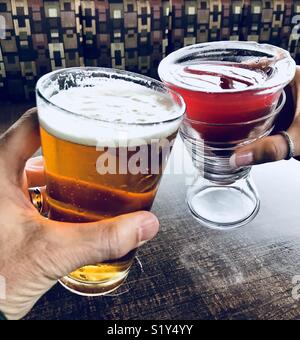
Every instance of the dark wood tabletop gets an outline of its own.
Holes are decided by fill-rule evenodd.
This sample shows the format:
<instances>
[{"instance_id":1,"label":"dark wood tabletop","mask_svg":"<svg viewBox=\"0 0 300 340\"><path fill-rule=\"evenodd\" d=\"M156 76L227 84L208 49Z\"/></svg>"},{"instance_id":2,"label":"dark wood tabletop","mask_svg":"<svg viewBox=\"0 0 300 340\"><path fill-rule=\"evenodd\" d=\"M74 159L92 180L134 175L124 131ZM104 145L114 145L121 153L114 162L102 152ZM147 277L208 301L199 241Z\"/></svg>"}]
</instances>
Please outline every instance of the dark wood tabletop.
<instances>
[{"instance_id":1,"label":"dark wood tabletop","mask_svg":"<svg viewBox=\"0 0 300 340\"><path fill-rule=\"evenodd\" d=\"M74 295L57 285L42 298L26 319L104 319L108 320L135 319L300 319L300 300L296 301L292 295L293 285L293 277L300 274L300 163L292 160L269 165L258 166L253 169L253 176L256 182L262 202L260 213L254 221L241 229L225 232L215 231L202 227L190 214L185 203L186 183L184 175L165 175L153 209L161 223L161 231L156 239L143 247L139 253L139 258L143 265L143 272L135 265L124 287L114 296L87 298ZM174 157L181 157L177 148L174 153Z\"/></svg>"}]
</instances>

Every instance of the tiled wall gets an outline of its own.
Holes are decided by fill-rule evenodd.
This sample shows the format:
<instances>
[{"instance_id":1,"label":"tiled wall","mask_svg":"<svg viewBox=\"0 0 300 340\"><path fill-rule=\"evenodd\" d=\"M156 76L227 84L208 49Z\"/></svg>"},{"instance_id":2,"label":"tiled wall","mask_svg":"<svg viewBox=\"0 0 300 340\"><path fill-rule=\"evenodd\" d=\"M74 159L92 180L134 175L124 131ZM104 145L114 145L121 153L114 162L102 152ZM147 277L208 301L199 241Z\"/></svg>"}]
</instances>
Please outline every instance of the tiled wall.
<instances>
[{"instance_id":1,"label":"tiled wall","mask_svg":"<svg viewBox=\"0 0 300 340\"><path fill-rule=\"evenodd\" d=\"M194 1L172 0L172 30L171 35L174 48L178 48L184 45L200 42L219 40L248 40L273 43L287 48L290 37L292 24L291 20L293 16L300 13L300 1L287 1L283 0L267 1L218 0L204 1Z\"/></svg>"},{"instance_id":2,"label":"tiled wall","mask_svg":"<svg viewBox=\"0 0 300 340\"><path fill-rule=\"evenodd\" d=\"M84 64L81 41L82 39L82 34L80 18L80 0L56 1L24 0L0 0L0 15L5 16L6 30L6 38L0 40L1 75L0 86L5 86L6 92L22 97L31 97L37 78L43 74L60 67L69 67Z\"/></svg>"},{"instance_id":3,"label":"tiled wall","mask_svg":"<svg viewBox=\"0 0 300 340\"><path fill-rule=\"evenodd\" d=\"M98 65L117 68L125 68L129 70L153 75L152 71L156 69L160 60L166 53L166 48L168 44L168 35L170 7L170 1L161 0L151 1L145 1L125 0L123 1L81 1L83 40L85 63L87 65L94 66Z\"/></svg>"},{"instance_id":4,"label":"tiled wall","mask_svg":"<svg viewBox=\"0 0 300 340\"><path fill-rule=\"evenodd\" d=\"M158 64L165 55L173 50L192 43L220 40L249 40L271 43L289 49L296 60L300 61L299 39L300 11L300 1L284 0L253 1L247 0L206 0L122 0L55 0L51 1L41 0L0 0L0 22L6 22L6 39L0 39L0 94L14 98L33 97L36 80L43 74L57 68L86 65L122 68L156 77Z\"/></svg>"}]
</instances>

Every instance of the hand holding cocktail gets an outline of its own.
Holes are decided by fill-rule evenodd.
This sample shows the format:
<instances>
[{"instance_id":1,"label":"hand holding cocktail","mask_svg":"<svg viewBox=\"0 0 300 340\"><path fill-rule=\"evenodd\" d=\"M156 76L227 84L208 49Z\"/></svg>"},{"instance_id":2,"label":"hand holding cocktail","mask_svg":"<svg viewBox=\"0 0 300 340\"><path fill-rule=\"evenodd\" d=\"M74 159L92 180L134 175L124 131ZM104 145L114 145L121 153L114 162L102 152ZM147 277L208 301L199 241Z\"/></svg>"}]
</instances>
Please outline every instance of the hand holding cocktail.
<instances>
[{"instance_id":1,"label":"hand holding cocktail","mask_svg":"<svg viewBox=\"0 0 300 340\"><path fill-rule=\"evenodd\" d=\"M233 167L238 167L282 160L287 158L291 150L289 150L289 145L285 137L279 134L275 134L275 135L264 138L244 147L238 149L231 159L231 163ZM295 105L295 110L294 121L287 131L294 145L294 157L300 156L300 84L300 66L297 67L296 75L290 86L291 86Z\"/></svg>"},{"instance_id":2,"label":"hand holding cocktail","mask_svg":"<svg viewBox=\"0 0 300 340\"><path fill-rule=\"evenodd\" d=\"M202 225L215 229L227 230L243 226L252 221L260 209L260 202L258 194L250 174L251 166L259 155L253 153L249 145L255 141L268 144L269 139L263 139L273 131L278 115L282 109L286 100L284 89L295 76L296 65L288 52L275 46L246 42L222 41L188 46L172 53L160 63L159 72L161 79L183 97L187 106L186 117L181 128L181 135L193 160L198 176L188 191L187 200L191 213ZM277 152L283 158L294 153L293 141L286 132L281 132L281 136L273 137L281 142L282 150ZM290 148L287 153L287 143ZM274 144L272 138L271 148ZM259 147L256 152L261 152ZM270 153L266 148L266 154Z\"/></svg>"}]
</instances>

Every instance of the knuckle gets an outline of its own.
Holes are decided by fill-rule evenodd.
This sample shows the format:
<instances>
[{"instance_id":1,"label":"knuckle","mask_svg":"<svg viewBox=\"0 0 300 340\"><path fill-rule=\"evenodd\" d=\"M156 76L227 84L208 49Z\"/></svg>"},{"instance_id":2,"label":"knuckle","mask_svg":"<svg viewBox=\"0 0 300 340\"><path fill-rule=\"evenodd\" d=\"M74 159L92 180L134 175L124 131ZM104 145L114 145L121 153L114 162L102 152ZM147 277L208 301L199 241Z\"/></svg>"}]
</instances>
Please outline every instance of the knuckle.
<instances>
[{"instance_id":1,"label":"knuckle","mask_svg":"<svg viewBox=\"0 0 300 340\"><path fill-rule=\"evenodd\" d=\"M35 107L31 107L33 108L28 109L24 114L23 116L28 117L34 116L34 118L37 114L37 108Z\"/></svg>"},{"instance_id":2,"label":"knuckle","mask_svg":"<svg viewBox=\"0 0 300 340\"><path fill-rule=\"evenodd\" d=\"M281 151L279 146L275 141L271 140L265 145L265 159L267 162L271 162L276 161L280 159Z\"/></svg>"},{"instance_id":3,"label":"knuckle","mask_svg":"<svg viewBox=\"0 0 300 340\"><path fill-rule=\"evenodd\" d=\"M112 225L110 225L103 229L104 237L102 238L106 239L105 256L108 260L112 259L116 259L121 257L124 255L123 252L122 241L120 235L119 230L116 226Z\"/></svg>"}]
</instances>

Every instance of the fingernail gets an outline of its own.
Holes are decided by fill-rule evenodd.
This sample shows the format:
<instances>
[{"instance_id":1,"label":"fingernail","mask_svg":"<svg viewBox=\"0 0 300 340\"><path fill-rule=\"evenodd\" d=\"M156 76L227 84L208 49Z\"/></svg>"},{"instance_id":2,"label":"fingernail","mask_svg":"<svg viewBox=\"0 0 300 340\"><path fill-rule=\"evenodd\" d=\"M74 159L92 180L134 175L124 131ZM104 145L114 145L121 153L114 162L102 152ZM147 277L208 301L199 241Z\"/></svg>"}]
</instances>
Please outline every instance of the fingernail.
<instances>
[{"instance_id":1,"label":"fingernail","mask_svg":"<svg viewBox=\"0 0 300 340\"><path fill-rule=\"evenodd\" d=\"M234 154L232 155L229 161L231 167L235 169L240 167L253 165L254 157L253 152L246 152L248 153L244 153Z\"/></svg>"},{"instance_id":2,"label":"fingernail","mask_svg":"<svg viewBox=\"0 0 300 340\"><path fill-rule=\"evenodd\" d=\"M151 214L150 216L150 214L146 216L141 223L140 228L140 242L139 246L150 240L157 234L159 225L158 219L153 215Z\"/></svg>"}]
</instances>

